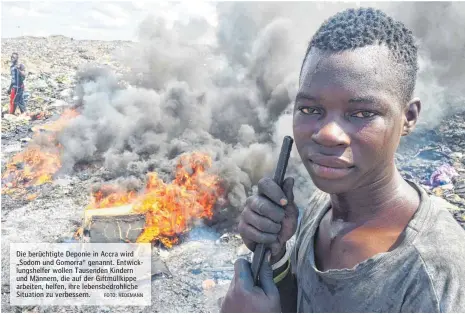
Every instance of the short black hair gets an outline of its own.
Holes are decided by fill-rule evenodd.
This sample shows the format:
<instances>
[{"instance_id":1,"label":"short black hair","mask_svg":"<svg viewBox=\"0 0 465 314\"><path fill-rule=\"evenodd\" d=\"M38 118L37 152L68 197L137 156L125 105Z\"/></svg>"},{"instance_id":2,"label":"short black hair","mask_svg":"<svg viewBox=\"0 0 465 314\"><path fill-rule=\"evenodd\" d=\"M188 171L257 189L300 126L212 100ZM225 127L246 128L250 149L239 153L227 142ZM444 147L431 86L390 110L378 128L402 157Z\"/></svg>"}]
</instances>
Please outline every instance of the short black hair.
<instances>
[{"instance_id":1,"label":"short black hair","mask_svg":"<svg viewBox=\"0 0 465 314\"><path fill-rule=\"evenodd\" d=\"M17 52L13 52L12 55L14 55L19 56Z\"/></svg>"},{"instance_id":2,"label":"short black hair","mask_svg":"<svg viewBox=\"0 0 465 314\"><path fill-rule=\"evenodd\" d=\"M402 102L408 102L411 98L413 94L418 70L417 55L417 47L412 32L406 28L404 24L395 20L380 10L372 8L359 8L357 9L348 9L337 14L331 17L322 24L311 40L309 44L302 64L301 71L309 53L312 47L327 51L336 52L355 49L360 47L385 44L389 49L396 62L404 66L405 72L405 77L399 86L403 90L400 90Z\"/></svg>"}]
</instances>

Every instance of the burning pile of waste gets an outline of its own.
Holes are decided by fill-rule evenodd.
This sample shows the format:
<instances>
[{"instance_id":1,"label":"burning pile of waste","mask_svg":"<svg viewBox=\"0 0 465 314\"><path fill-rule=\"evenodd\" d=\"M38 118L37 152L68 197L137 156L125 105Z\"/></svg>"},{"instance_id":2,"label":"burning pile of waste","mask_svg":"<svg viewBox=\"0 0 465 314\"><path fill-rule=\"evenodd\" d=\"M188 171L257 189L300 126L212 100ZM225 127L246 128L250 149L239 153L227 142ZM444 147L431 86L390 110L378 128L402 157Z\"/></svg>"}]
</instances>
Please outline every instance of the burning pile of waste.
<instances>
[{"instance_id":1,"label":"burning pile of waste","mask_svg":"<svg viewBox=\"0 0 465 314\"><path fill-rule=\"evenodd\" d=\"M165 183L156 172L148 172L145 188L141 192L133 191L122 191L122 187L115 184L105 184L92 193L91 203L84 209L91 214L97 209L105 208L105 211L100 210L98 214L112 216L113 209L124 205L128 213L145 214L145 224L138 237L136 242L153 242L158 241L169 247L178 242L178 236L186 232L196 219L212 219L215 204L223 199L224 190L219 177L209 171L212 165L212 159L207 153L194 152L181 155L175 168L174 180L170 183ZM13 156L2 176L3 193L17 198L25 196L29 200L37 197L37 193L26 195L31 188L40 186L53 181L55 175L62 167L61 157L63 150L63 146L58 140L60 132L69 125L70 121L80 114L76 109L67 109L56 121L33 128L34 134L33 139L25 150ZM44 139L48 141L46 145L39 145Z\"/></svg>"},{"instance_id":2,"label":"burning pile of waste","mask_svg":"<svg viewBox=\"0 0 465 314\"><path fill-rule=\"evenodd\" d=\"M123 204L130 206L124 206L124 214L144 214L146 223L136 241L145 243L159 241L167 247L171 247L178 242L178 236L186 232L196 219L211 219L214 214L213 210L216 203L222 198L223 191L219 177L207 172L211 165L211 158L205 154L196 152L181 156L176 167L175 179L170 183L165 183L158 177L157 173L152 172L148 174L145 189L139 193L135 191L121 191L119 186L106 185L94 192L92 202L86 209L87 214L92 215L95 209L100 209L97 214L110 216L114 210L120 215Z\"/></svg>"},{"instance_id":3,"label":"burning pile of waste","mask_svg":"<svg viewBox=\"0 0 465 314\"><path fill-rule=\"evenodd\" d=\"M78 115L77 111L68 108L56 121L37 127L33 129L34 133L32 140L28 146L27 149L13 156L2 175L3 193L18 197L25 195L31 187L39 186L48 182L52 182L53 176L61 167L61 161L60 156L62 148L57 138L57 133L65 127L70 120ZM45 141L47 145L40 145ZM34 198L30 194L27 198Z\"/></svg>"}]
</instances>

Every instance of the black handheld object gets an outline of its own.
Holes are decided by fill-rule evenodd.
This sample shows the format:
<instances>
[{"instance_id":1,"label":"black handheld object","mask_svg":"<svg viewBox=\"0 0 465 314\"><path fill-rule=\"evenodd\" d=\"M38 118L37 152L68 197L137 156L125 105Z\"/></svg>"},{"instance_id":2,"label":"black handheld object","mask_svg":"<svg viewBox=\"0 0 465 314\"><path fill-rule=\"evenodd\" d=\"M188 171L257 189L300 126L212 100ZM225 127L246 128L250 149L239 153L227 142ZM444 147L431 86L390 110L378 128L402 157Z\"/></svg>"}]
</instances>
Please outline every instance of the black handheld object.
<instances>
[{"instance_id":1,"label":"black handheld object","mask_svg":"<svg viewBox=\"0 0 465 314\"><path fill-rule=\"evenodd\" d=\"M293 143L293 139L289 136L284 136L283 142L273 180L281 187L282 187L287 166L292 148ZM262 264L266 252L266 248L264 244L257 244L254 252L252 264L251 268L252 270L254 285L257 285L260 268Z\"/></svg>"}]
</instances>

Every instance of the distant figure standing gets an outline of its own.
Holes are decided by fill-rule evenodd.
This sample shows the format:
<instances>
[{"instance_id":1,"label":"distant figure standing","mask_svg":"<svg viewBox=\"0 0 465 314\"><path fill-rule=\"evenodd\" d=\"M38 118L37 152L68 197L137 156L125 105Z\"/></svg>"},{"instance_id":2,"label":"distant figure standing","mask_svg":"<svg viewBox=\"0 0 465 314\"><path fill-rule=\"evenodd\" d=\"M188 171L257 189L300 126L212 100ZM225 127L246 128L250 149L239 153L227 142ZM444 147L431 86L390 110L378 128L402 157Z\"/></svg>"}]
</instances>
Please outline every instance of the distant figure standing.
<instances>
[{"instance_id":1,"label":"distant figure standing","mask_svg":"<svg viewBox=\"0 0 465 314\"><path fill-rule=\"evenodd\" d=\"M23 115L26 111L26 107L25 107L23 95L24 91L24 82L26 75L25 67L23 64L19 64L18 59L18 55L16 52L11 55L11 61L12 63L10 67L11 77L11 82L10 86L8 90L8 94L10 95L10 102L9 113L14 114L16 110L17 105Z\"/></svg>"}]
</instances>

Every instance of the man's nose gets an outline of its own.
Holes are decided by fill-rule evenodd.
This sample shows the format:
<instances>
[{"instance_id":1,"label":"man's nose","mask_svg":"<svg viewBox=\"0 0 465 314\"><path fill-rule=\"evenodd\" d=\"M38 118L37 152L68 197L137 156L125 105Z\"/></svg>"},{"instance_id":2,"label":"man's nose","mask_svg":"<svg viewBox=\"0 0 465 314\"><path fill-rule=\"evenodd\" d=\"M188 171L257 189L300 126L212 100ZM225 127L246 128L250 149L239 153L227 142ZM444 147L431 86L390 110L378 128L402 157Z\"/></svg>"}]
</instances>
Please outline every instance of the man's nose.
<instances>
[{"instance_id":1,"label":"man's nose","mask_svg":"<svg viewBox=\"0 0 465 314\"><path fill-rule=\"evenodd\" d=\"M313 134L312 137L313 141L320 145L328 147L342 146L346 146L350 145L350 138L340 125L335 121L330 121L321 126L318 131Z\"/></svg>"}]
</instances>

